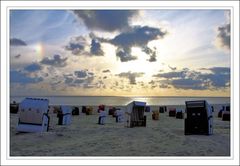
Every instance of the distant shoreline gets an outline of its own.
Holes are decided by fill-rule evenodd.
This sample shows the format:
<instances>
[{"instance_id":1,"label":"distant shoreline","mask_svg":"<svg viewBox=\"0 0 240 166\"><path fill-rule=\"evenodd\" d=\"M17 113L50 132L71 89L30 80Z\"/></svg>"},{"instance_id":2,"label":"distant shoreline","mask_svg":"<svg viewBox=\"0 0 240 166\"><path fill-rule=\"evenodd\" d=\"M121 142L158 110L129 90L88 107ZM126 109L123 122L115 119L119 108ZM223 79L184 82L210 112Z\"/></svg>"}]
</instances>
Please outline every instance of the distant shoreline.
<instances>
[{"instance_id":1,"label":"distant shoreline","mask_svg":"<svg viewBox=\"0 0 240 166\"><path fill-rule=\"evenodd\" d=\"M49 96L44 96L40 95L38 96L30 96L33 97L119 97L128 98L132 97L139 98L231 98L231 96L77 96L63 95L55 96L57 95ZM29 96L10 96L10 98L13 97L31 97Z\"/></svg>"}]
</instances>

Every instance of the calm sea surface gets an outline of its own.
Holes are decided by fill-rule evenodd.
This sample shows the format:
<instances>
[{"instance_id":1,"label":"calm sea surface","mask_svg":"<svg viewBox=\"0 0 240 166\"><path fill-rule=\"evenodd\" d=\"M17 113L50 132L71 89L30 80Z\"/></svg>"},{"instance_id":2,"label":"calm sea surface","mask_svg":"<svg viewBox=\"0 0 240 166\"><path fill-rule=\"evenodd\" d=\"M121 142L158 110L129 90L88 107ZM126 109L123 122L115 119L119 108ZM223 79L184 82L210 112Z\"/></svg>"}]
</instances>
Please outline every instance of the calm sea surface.
<instances>
[{"instance_id":1,"label":"calm sea surface","mask_svg":"<svg viewBox=\"0 0 240 166\"><path fill-rule=\"evenodd\" d=\"M126 105L132 101L141 101L145 102L149 105L185 105L185 101L196 100L207 100L209 104L225 104L230 103L230 97L116 97L104 96L106 97L98 96L58 96L48 97L50 96L45 97L41 96L41 97L34 96L37 98L45 98L49 99L50 103L50 105L74 105L79 106L83 105L94 106L102 104L116 106ZM14 101L19 102L20 102L26 97L20 96L22 97L15 97L11 96L10 98L10 102Z\"/></svg>"}]
</instances>

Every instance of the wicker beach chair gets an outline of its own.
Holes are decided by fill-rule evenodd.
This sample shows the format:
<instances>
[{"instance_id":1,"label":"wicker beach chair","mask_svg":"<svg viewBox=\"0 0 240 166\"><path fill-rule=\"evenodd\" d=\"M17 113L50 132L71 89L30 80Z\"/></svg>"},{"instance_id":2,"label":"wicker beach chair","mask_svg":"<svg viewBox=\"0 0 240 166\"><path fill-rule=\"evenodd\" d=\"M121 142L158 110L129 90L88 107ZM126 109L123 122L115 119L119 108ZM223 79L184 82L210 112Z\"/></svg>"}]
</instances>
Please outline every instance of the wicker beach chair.
<instances>
[{"instance_id":1,"label":"wicker beach chair","mask_svg":"<svg viewBox=\"0 0 240 166\"><path fill-rule=\"evenodd\" d=\"M17 127L17 131L20 132L43 132L48 131L50 118L49 119L48 112L49 111L48 108L49 100L47 99L27 98L26 97L19 105L19 119Z\"/></svg>"},{"instance_id":2,"label":"wicker beach chair","mask_svg":"<svg viewBox=\"0 0 240 166\"><path fill-rule=\"evenodd\" d=\"M133 127L142 126L146 127L146 116L144 116L144 112L146 104L147 103L143 102L134 101L132 102L127 105L127 109L125 113L126 121L125 126L128 127Z\"/></svg>"},{"instance_id":3,"label":"wicker beach chair","mask_svg":"<svg viewBox=\"0 0 240 166\"><path fill-rule=\"evenodd\" d=\"M211 108L207 102L208 101L203 100L200 100L196 101L186 101L185 103L186 105L187 117L185 120L185 135L196 134L210 135L213 134L213 119L212 112Z\"/></svg>"}]
</instances>

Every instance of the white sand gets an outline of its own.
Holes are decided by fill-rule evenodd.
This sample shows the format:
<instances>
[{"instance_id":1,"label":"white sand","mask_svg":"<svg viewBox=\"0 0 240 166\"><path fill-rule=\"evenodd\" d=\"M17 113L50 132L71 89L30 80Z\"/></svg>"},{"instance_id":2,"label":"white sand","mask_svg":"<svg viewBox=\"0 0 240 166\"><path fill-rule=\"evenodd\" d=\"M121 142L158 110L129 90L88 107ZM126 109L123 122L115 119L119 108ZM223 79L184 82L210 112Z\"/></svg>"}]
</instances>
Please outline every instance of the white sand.
<instances>
[{"instance_id":1,"label":"white sand","mask_svg":"<svg viewBox=\"0 0 240 166\"><path fill-rule=\"evenodd\" d=\"M112 116L108 116L105 125L97 125L98 117L97 113L88 116L82 113L78 116L73 116L72 124L68 126L61 126L57 125L57 119L56 114L50 113L50 128L49 132L39 133L16 133L16 127L18 120L18 114L11 114L10 151L10 156L230 156L230 122L223 121L217 117L217 110L215 108L214 117L214 134L210 136L200 135L184 135L184 120L171 117L168 117L168 112L160 114L160 119L154 122L151 118L151 113L146 113L147 117L147 127L126 128L123 123L116 123L114 118Z\"/></svg>"}]
</instances>

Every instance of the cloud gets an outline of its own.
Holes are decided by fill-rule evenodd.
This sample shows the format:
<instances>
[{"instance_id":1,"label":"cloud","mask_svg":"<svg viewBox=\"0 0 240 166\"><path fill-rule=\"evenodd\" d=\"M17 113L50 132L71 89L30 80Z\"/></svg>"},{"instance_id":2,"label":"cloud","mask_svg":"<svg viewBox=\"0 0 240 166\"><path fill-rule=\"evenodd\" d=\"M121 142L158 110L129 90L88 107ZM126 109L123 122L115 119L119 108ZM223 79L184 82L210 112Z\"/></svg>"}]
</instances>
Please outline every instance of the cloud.
<instances>
[{"instance_id":1,"label":"cloud","mask_svg":"<svg viewBox=\"0 0 240 166\"><path fill-rule=\"evenodd\" d=\"M49 65L57 67L64 67L68 64L66 62L67 58L61 58L61 56L57 54L55 55L54 55L52 59L47 57L41 60L43 61L39 62L46 65Z\"/></svg>"},{"instance_id":2,"label":"cloud","mask_svg":"<svg viewBox=\"0 0 240 166\"><path fill-rule=\"evenodd\" d=\"M95 87L95 84L93 84L94 78L94 73L92 72L87 71L89 70L76 70L78 71L74 71L73 74L64 75L64 81L66 85L74 87L78 87L89 88Z\"/></svg>"},{"instance_id":3,"label":"cloud","mask_svg":"<svg viewBox=\"0 0 240 166\"><path fill-rule=\"evenodd\" d=\"M186 74L186 71L177 71L175 72L174 70L173 72L161 73L160 73L152 76L154 77L165 78L169 79L178 78L185 78Z\"/></svg>"},{"instance_id":4,"label":"cloud","mask_svg":"<svg viewBox=\"0 0 240 166\"><path fill-rule=\"evenodd\" d=\"M74 75L79 78L83 78L87 77L88 73L87 75L87 71L81 70L80 71L76 71L75 70Z\"/></svg>"},{"instance_id":5,"label":"cloud","mask_svg":"<svg viewBox=\"0 0 240 166\"><path fill-rule=\"evenodd\" d=\"M116 56L121 59L119 60L122 62L127 62L132 60L136 60L138 58L136 56L132 56L131 54L131 50L129 48L121 49L118 48L116 52Z\"/></svg>"},{"instance_id":6,"label":"cloud","mask_svg":"<svg viewBox=\"0 0 240 166\"><path fill-rule=\"evenodd\" d=\"M67 51L68 50L72 51L72 54L77 55L83 50L84 50L84 46L80 44L76 43L78 44L73 43L69 43L69 45L65 47Z\"/></svg>"},{"instance_id":7,"label":"cloud","mask_svg":"<svg viewBox=\"0 0 240 166\"><path fill-rule=\"evenodd\" d=\"M12 70L14 71L10 71L10 83L17 83L24 84L37 83L43 81L43 78L41 77L35 77L33 78L26 75L28 74L24 73L20 72L22 71L18 71Z\"/></svg>"},{"instance_id":8,"label":"cloud","mask_svg":"<svg viewBox=\"0 0 240 166\"><path fill-rule=\"evenodd\" d=\"M14 56L14 58L19 59L21 56L21 54L18 54Z\"/></svg>"},{"instance_id":9,"label":"cloud","mask_svg":"<svg viewBox=\"0 0 240 166\"><path fill-rule=\"evenodd\" d=\"M230 85L230 68L226 67L214 67L210 68L204 68L200 69L201 72L192 70L190 70L187 68L177 71L173 71L165 73L160 73L152 76L162 79L158 82L173 86L174 88L181 89L203 90L208 89L212 90L217 89L221 89L228 88ZM207 71L206 72L202 72L203 71Z\"/></svg>"},{"instance_id":10,"label":"cloud","mask_svg":"<svg viewBox=\"0 0 240 166\"><path fill-rule=\"evenodd\" d=\"M122 62L125 62L138 59L137 58L137 57L131 55L131 48L134 47L138 47L142 48L142 50L146 52L150 55L150 59L148 61L152 62L156 61L156 51L151 49L145 46L150 42L150 41L160 39L164 37L167 33L168 32L164 32L160 29L147 26L142 26L144 27L139 26L135 26L125 32L123 32L116 36L112 39L99 39L99 41L103 42L107 42L112 44L116 46L117 48L116 52L116 56L119 57Z\"/></svg>"},{"instance_id":11,"label":"cloud","mask_svg":"<svg viewBox=\"0 0 240 166\"><path fill-rule=\"evenodd\" d=\"M11 38L10 41L10 46L27 46L26 42L23 41L23 40L15 38Z\"/></svg>"},{"instance_id":12,"label":"cloud","mask_svg":"<svg viewBox=\"0 0 240 166\"><path fill-rule=\"evenodd\" d=\"M178 68L175 67L171 67L169 64L168 66L169 68L174 71Z\"/></svg>"},{"instance_id":13,"label":"cloud","mask_svg":"<svg viewBox=\"0 0 240 166\"><path fill-rule=\"evenodd\" d=\"M104 73L108 73L112 72L108 69L101 71Z\"/></svg>"},{"instance_id":14,"label":"cloud","mask_svg":"<svg viewBox=\"0 0 240 166\"><path fill-rule=\"evenodd\" d=\"M150 62L156 62L157 61L156 56L156 47L153 49L152 49L148 47L143 47L142 50L144 52L151 57L150 58L150 59L147 60Z\"/></svg>"},{"instance_id":15,"label":"cloud","mask_svg":"<svg viewBox=\"0 0 240 166\"><path fill-rule=\"evenodd\" d=\"M139 14L137 10L73 10L74 14L83 21L83 22L86 26L88 28L91 30L105 31L107 32L120 31L129 27L129 19L135 15Z\"/></svg>"},{"instance_id":16,"label":"cloud","mask_svg":"<svg viewBox=\"0 0 240 166\"><path fill-rule=\"evenodd\" d=\"M219 48L224 48L228 50L230 49L230 41L231 37L230 36L230 23L226 24L222 26L218 27L217 31L216 44Z\"/></svg>"},{"instance_id":17,"label":"cloud","mask_svg":"<svg viewBox=\"0 0 240 166\"><path fill-rule=\"evenodd\" d=\"M205 74L203 74L199 75L199 79L205 80L209 82L210 85L216 88L227 87L230 85L230 68L224 67L215 67L207 69L213 73Z\"/></svg>"},{"instance_id":18,"label":"cloud","mask_svg":"<svg viewBox=\"0 0 240 166\"><path fill-rule=\"evenodd\" d=\"M202 80L195 80L191 78L178 78L180 79L171 80L171 83L175 88L180 89L188 89L199 90L203 90L209 88L205 85L204 85Z\"/></svg>"},{"instance_id":19,"label":"cloud","mask_svg":"<svg viewBox=\"0 0 240 166\"><path fill-rule=\"evenodd\" d=\"M38 71L42 69L42 66L36 63L33 63L29 65L24 68L25 70L29 72L33 72Z\"/></svg>"},{"instance_id":20,"label":"cloud","mask_svg":"<svg viewBox=\"0 0 240 166\"><path fill-rule=\"evenodd\" d=\"M166 32L162 32L161 29L145 26L144 27L138 26L134 26L130 31L121 33L111 40L109 42L121 48L129 48L134 46L138 46L143 47L147 45L149 41L155 40L161 38L163 38L166 34Z\"/></svg>"},{"instance_id":21,"label":"cloud","mask_svg":"<svg viewBox=\"0 0 240 166\"><path fill-rule=\"evenodd\" d=\"M145 74L142 72L137 72L131 73L130 71L128 72L123 72L119 74L115 75L117 76L129 79L130 84L136 84L136 79L137 77L141 77Z\"/></svg>"},{"instance_id":22,"label":"cloud","mask_svg":"<svg viewBox=\"0 0 240 166\"><path fill-rule=\"evenodd\" d=\"M90 50L91 54L98 55L102 56L104 54L101 48L101 45L98 40L94 39L92 39L91 46Z\"/></svg>"},{"instance_id":23,"label":"cloud","mask_svg":"<svg viewBox=\"0 0 240 166\"><path fill-rule=\"evenodd\" d=\"M169 89L170 87L166 84L160 84L159 87L163 89L167 89L165 88Z\"/></svg>"},{"instance_id":24,"label":"cloud","mask_svg":"<svg viewBox=\"0 0 240 166\"><path fill-rule=\"evenodd\" d=\"M68 45L66 46L65 47L66 50L71 51L73 55L78 55L84 52L85 46L87 45L87 41L85 37L81 36L77 36L79 37L72 38Z\"/></svg>"},{"instance_id":25,"label":"cloud","mask_svg":"<svg viewBox=\"0 0 240 166\"><path fill-rule=\"evenodd\" d=\"M101 47L101 43L100 43L93 33L92 33L88 35L90 36L80 36L72 38L71 40L65 48L66 50L71 51L73 55L85 55L94 56L92 55L99 56L103 56L104 54L104 53Z\"/></svg>"}]
</instances>

